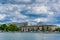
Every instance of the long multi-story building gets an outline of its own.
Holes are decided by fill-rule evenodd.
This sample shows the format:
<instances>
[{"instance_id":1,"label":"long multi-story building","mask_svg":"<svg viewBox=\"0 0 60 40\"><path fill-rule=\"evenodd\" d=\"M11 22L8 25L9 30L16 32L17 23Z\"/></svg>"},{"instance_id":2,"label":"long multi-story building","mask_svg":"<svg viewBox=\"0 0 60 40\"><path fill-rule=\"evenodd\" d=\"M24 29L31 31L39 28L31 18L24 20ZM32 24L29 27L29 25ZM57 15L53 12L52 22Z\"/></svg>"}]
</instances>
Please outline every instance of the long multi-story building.
<instances>
[{"instance_id":1,"label":"long multi-story building","mask_svg":"<svg viewBox=\"0 0 60 40\"><path fill-rule=\"evenodd\" d=\"M20 27L21 29L21 31L26 31L24 32L33 31L54 31L56 29L56 25L40 25L38 26L26 26Z\"/></svg>"}]
</instances>

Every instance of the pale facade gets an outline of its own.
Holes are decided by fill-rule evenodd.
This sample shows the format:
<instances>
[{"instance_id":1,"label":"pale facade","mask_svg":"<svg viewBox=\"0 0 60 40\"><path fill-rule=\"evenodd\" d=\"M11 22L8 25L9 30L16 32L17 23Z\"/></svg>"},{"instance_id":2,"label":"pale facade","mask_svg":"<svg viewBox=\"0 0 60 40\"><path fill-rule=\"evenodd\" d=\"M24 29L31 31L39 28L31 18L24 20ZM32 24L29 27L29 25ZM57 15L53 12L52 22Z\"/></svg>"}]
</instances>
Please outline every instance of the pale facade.
<instances>
[{"instance_id":1,"label":"pale facade","mask_svg":"<svg viewBox=\"0 0 60 40\"><path fill-rule=\"evenodd\" d=\"M56 29L56 25L42 25L40 26L31 26L21 27L21 31L27 32L30 31L38 31L45 30L43 31L51 30L52 31Z\"/></svg>"}]
</instances>

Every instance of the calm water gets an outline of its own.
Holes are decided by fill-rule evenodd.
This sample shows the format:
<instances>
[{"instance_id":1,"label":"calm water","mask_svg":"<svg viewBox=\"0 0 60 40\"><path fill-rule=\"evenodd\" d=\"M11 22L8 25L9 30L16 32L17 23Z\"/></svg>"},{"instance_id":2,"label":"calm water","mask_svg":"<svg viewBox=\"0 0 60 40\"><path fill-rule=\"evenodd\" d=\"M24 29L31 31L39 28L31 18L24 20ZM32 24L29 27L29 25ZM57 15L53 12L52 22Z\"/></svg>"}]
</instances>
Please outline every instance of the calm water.
<instances>
[{"instance_id":1,"label":"calm water","mask_svg":"<svg viewBox=\"0 0 60 40\"><path fill-rule=\"evenodd\" d=\"M60 40L60 34L54 33L47 33L49 34L43 33L0 33L0 40Z\"/></svg>"}]
</instances>

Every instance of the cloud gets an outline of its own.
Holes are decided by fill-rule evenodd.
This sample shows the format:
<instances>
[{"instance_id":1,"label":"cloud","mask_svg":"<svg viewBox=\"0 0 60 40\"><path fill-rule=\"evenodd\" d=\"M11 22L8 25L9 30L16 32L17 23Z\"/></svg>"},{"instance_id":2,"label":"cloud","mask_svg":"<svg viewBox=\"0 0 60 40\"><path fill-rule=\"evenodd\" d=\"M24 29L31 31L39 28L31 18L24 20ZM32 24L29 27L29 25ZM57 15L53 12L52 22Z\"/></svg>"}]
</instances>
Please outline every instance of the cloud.
<instances>
[{"instance_id":1,"label":"cloud","mask_svg":"<svg viewBox=\"0 0 60 40\"><path fill-rule=\"evenodd\" d=\"M48 11L48 7L47 6L34 3L35 4L29 5L25 8L30 11L27 12L31 12L37 14L41 14L49 12Z\"/></svg>"},{"instance_id":2,"label":"cloud","mask_svg":"<svg viewBox=\"0 0 60 40\"><path fill-rule=\"evenodd\" d=\"M30 2L32 0L14 0L17 2Z\"/></svg>"},{"instance_id":3,"label":"cloud","mask_svg":"<svg viewBox=\"0 0 60 40\"><path fill-rule=\"evenodd\" d=\"M36 5L38 6L33 6L32 8L32 12L36 13L40 13L38 14L42 13L46 13L48 9L46 6L40 6Z\"/></svg>"},{"instance_id":4,"label":"cloud","mask_svg":"<svg viewBox=\"0 0 60 40\"><path fill-rule=\"evenodd\" d=\"M1 20L5 19L6 15L7 14L0 14L0 20Z\"/></svg>"},{"instance_id":5,"label":"cloud","mask_svg":"<svg viewBox=\"0 0 60 40\"><path fill-rule=\"evenodd\" d=\"M52 17L55 13L52 11L51 10L50 6L45 5L41 4L37 3L39 4L33 3L35 4L29 5L25 8L29 11L26 12L26 14L30 14L39 15L46 15L48 17Z\"/></svg>"},{"instance_id":6,"label":"cloud","mask_svg":"<svg viewBox=\"0 0 60 40\"><path fill-rule=\"evenodd\" d=\"M26 4L29 3L27 4L31 3L32 0L8 0L4 1L5 3L6 4Z\"/></svg>"},{"instance_id":7,"label":"cloud","mask_svg":"<svg viewBox=\"0 0 60 40\"><path fill-rule=\"evenodd\" d=\"M2 22L7 22L5 21L9 19L9 22L20 22L28 20L32 23L43 21L41 22L48 22L46 23L50 24L54 23L52 24L57 23L58 25L60 18L60 0L9 0L5 1L1 0L0 5L0 14L3 15L8 15L0 18L2 19L0 20L5 20ZM5 4L4 5L4 3L5 3ZM30 3L30 4L29 5L29 3Z\"/></svg>"},{"instance_id":8,"label":"cloud","mask_svg":"<svg viewBox=\"0 0 60 40\"><path fill-rule=\"evenodd\" d=\"M19 11L16 11L12 13L12 16L17 17L17 18L22 18L23 19L27 18L28 17L20 13ZM13 13L15 13L13 14ZM16 14L14 15L14 14Z\"/></svg>"},{"instance_id":9,"label":"cloud","mask_svg":"<svg viewBox=\"0 0 60 40\"><path fill-rule=\"evenodd\" d=\"M21 13L22 10L24 9L25 5L13 5L13 4L5 4L5 5L3 5L2 4L0 5L0 13L1 15L0 16L2 16L1 18L2 21L3 19L5 20L4 18L5 18L5 15L8 15L6 17L10 17L8 19L11 20L12 23L12 20L15 20L17 22L17 21L20 21L21 19L25 19L29 17ZM2 14L5 14L5 15ZM2 15L3 15L3 16ZM7 20L7 19L6 20Z\"/></svg>"},{"instance_id":10,"label":"cloud","mask_svg":"<svg viewBox=\"0 0 60 40\"><path fill-rule=\"evenodd\" d=\"M37 0L34 2L41 3L59 3L60 0Z\"/></svg>"},{"instance_id":11,"label":"cloud","mask_svg":"<svg viewBox=\"0 0 60 40\"><path fill-rule=\"evenodd\" d=\"M50 0L35 0L36 3L46 3Z\"/></svg>"},{"instance_id":12,"label":"cloud","mask_svg":"<svg viewBox=\"0 0 60 40\"><path fill-rule=\"evenodd\" d=\"M49 18L37 18L33 21L40 22L48 22L49 20Z\"/></svg>"},{"instance_id":13,"label":"cloud","mask_svg":"<svg viewBox=\"0 0 60 40\"><path fill-rule=\"evenodd\" d=\"M0 12L4 12L11 11L17 11L15 10L19 11L21 10L26 6L24 5L20 5L8 4L3 4L5 5L1 4L0 5Z\"/></svg>"}]
</instances>

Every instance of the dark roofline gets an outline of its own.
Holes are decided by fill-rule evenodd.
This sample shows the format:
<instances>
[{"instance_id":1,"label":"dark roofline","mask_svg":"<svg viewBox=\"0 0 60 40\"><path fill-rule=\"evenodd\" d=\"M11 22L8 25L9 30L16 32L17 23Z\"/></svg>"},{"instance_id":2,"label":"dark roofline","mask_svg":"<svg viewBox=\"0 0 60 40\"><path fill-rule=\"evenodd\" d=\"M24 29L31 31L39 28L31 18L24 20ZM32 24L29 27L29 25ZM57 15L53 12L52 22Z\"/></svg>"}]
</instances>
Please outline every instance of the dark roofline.
<instances>
[{"instance_id":1,"label":"dark roofline","mask_svg":"<svg viewBox=\"0 0 60 40\"><path fill-rule=\"evenodd\" d=\"M47 26L51 26L52 28L52 26L55 27L57 26L55 25L33 25L31 26L22 26L25 27L36 27Z\"/></svg>"}]
</instances>

